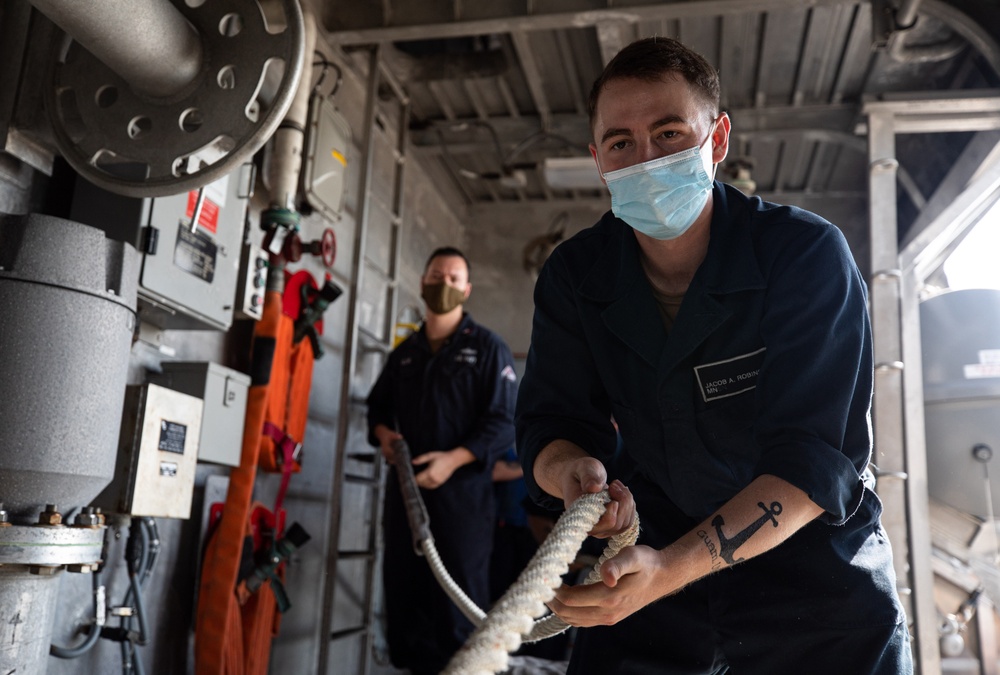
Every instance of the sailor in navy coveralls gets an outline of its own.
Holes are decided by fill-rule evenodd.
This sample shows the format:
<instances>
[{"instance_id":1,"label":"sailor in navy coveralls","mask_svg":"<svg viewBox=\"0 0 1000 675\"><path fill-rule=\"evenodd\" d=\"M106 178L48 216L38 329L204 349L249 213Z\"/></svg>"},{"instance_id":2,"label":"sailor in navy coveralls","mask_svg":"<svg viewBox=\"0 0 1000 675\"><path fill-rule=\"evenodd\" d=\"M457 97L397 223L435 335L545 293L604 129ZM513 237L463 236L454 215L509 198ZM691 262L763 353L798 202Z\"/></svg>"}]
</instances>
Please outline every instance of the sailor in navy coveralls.
<instances>
[{"instance_id":1,"label":"sailor in navy coveralls","mask_svg":"<svg viewBox=\"0 0 1000 675\"><path fill-rule=\"evenodd\" d=\"M579 631L569 674L867 675L913 672L906 624L896 593L890 546L880 524L881 507L868 466L871 455L870 405L873 385L872 347L865 286L840 230L812 213L751 198L711 178L728 151L729 117L718 110L718 78L704 59L672 40L660 38L634 42L611 61L591 95L594 156L612 195L612 213L556 248L536 284L532 343L516 406L517 442L530 492L537 501L556 507L607 486L613 500L593 532L605 537L627 528L637 512L643 528L638 543L604 565L601 584L560 589L549 607ZM613 422L619 429L625 452L610 463L617 443Z\"/></svg>"},{"instance_id":2,"label":"sailor in navy coveralls","mask_svg":"<svg viewBox=\"0 0 1000 675\"><path fill-rule=\"evenodd\" d=\"M492 470L495 463L513 443L513 414L516 386L512 354L502 339L470 318L460 306L469 293L468 261L457 249L443 248L431 254L422 282L422 294L429 310L425 324L392 352L368 398L369 441L389 454L392 442L402 437L409 446L436 549L451 577L481 609L489 606L489 563L492 547L495 512ZM383 574L388 641L392 663L420 675L439 673L474 629L433 577L427 560L415 554L399 482L393 466L387 479L383 525L385 544Z\"/></svg>"}]
</instances>

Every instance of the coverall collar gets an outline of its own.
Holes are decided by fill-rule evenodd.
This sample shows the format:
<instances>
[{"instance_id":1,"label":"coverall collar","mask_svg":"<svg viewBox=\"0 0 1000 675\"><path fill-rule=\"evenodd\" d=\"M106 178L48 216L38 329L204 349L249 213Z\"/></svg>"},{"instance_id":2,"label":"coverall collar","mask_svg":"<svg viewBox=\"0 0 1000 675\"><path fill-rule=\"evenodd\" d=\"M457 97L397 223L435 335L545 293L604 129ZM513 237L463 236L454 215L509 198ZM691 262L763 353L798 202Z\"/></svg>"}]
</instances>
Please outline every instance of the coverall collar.
<instances>
[{"instance_id":1,"label":"coverall collar","mask_svg":"<svg viewBox=\"0 0 1000 675\"><path fill-rule=\"evenodd\" d=\"M454 340L455 336L471 331L472 320L471 316L468 312L463 311L461 320L454 332L446 338L444 344L449 344ZM426 331L426 322L422 322L418 331L418 344L427 351L431 351L430 343Z\"/></svg>"},{"instance_id":2,"label":"coverall collar","mask_svg":"<svg viewBox=\"0 0 1000 675\"><path fill-rule=\"evenodd\" d=\"M714 296L764 287L764 281L754 256L748 218L738 213L731 213L725 187L716 180L713 189L714 204L709 249L688 290L673 329L668 337L641 265L639 247L632 228L609 213L601 223L612 231L608 243L578 287L578 292L585 298L607 304L601 315L608 328L651 366L668 370L690 352L725 321L730 313ZM665 354L664 349L669 342L670 349Z\"/></svg>"},{"instance_id":3,"label":"coverall collar","mask_svg":"<svg viewBox=\"0 0 1000 675\"><path fill-rule=\"evenodd\" d=\"M750 212L740 200L733 200L731 208L727 190L736 190L716 181L713 190L714 205L708 254L696 274L692 286L697 285L707 293L724 294L765 288L766 284L760 271L754 251L755 244L751 236Z\"/></svg>"}]
</instances>

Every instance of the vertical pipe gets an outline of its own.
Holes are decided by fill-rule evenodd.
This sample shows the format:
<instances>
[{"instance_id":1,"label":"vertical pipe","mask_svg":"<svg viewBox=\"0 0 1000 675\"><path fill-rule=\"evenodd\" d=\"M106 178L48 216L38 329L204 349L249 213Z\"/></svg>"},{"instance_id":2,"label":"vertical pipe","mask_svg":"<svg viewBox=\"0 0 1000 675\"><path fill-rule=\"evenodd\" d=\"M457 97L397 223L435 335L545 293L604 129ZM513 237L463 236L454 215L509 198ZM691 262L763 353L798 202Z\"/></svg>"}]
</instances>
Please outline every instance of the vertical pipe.
<instances>
[{"instance_id":1,"label":"vertical pipe","mask_svg":"<svg viewBox=\"0 0 1000 675\"><path fill-rule=\"evenodd\" d=\"M928 521L913 523L914 514L909 509L913 488L908 485L904 387L904 372L908 379L913 376L904 370L901 307L903 276L899 269L896 185L898 162L896 158L894 116L892 112L868 112L869 192L869 211L872 281L870 285L870 310L872 315L875 374L873 402L875 463L879 470L877 491L885 506L883 524L893 549L895 569L902 602L915 626L913 653L916 673L930 675L940 672L940 658L933 606L928 617L924 589L913 590L916 581L923 583L928 580L914 577L914 556L925 552L929 561L929 545L914 548L913 529L928 528ZM920 356L907 353L912 367L920 374L919 365L912 365ZM922 571L923 560L916 563Z\"/></svg>"},{"instance_id":2,"label":"vertical pipe","mask_svg":"<svg viewBox=\"0 0 1000 675\"><path fill-rule=\"evenodd\" d=\"M311 69L306 67L301 78L289 109L274 135L268 174L268 182L272 207L294 210L302 164L305 132L307 121L310 96L312 90ZM306 59L312 60L316 39L316 27L312 12L303 5L304 37L304 53Z\"/></svg>"},{"instance_id":3,"label":"vertical pipe","mask_svg":"<svg viewBox=\"0 0 1000 675\"><path fill-rule=\"evenodd\" d=\"M98 2L79 2L75 0L30 0L31 4L134 88L157 97L166 97L180 92L198 76L202 65L202 45L197 31L168 0L102 0Z\"/></svg>"},{"instance_id":4,"label":"vertical pipe","mask_svg":"<svg viewBox=\"0 0 1000 675\"><path fill-rule=\"evenodd\" d=\"M893 549L897 585L907 614L912 617L908 537L904 494L905 466L903 457L902 386L903 365L900 352L899 293L896 186L898 161L895 156L895 139L892 113L870 113L868 126L869 176L869 212L872 278L869 291L872 320L875 373L873 400L874 462L878 470L877 491L885 506L882 521Z\"/></svg>"},{"instance_id":5,"label":"vertical pipe","mask_svg":"<svg viewBox=\"0 0 1000 675\"><path fill-rule=\"evenodd\" d=\"M996 659L997 651L997 636L995 620L996 608L991 599L981 597L979 601L975 619L976 636L978 640L980 661L981 675L998 675L1000 667Z\"/></svg>"},{"instance_id":6,"label":"vertical pipe","mask_svg":"<svg viewBox=\"0 0 1000 675\"><path fill-rule=\"evenodd\" d=\"M919 290L924 280L913 274L912 270L903 270L901 281L901 348L906 367L903 380L905 459L907 476L905 497L908 517L908 530L912 591L911 603L917 637L915 655L920 660L919 671L922 675L941 672L940 641L934 593L934 574L931 561L933 547L930 525L928 477L924 415L924 402ZM984 665L984 674L990 672Z\"/></svg>"},{"instance_id":7,"label":"vertical pipe","mask_svg":"<svg viewBox=\"0 0 1000 675\"><path fill-rule=\"evenodd\" d=\"M3 638L0 642L0 672L5 674L22 673L44 673L49 657L49 649L52 638L62 571L58 570L48 574L31 574L25 565L0 565L0 624Z\"/></svg>"}]
</instances>

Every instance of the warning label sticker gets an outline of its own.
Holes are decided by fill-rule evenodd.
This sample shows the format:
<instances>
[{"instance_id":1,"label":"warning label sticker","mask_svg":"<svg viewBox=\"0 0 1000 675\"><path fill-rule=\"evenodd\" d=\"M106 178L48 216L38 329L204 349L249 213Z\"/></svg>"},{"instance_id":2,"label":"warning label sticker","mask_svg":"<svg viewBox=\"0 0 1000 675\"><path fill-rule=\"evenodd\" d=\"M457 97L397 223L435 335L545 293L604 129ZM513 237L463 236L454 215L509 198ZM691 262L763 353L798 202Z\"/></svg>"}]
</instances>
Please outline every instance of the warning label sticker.
<instances>
[{"instance_id":1,"label":"warning label sticker","mask_svg":"<svg viewBox=\"0 0 1000 675\"><path fill-rule=\"evenodd\" d=\"M970 364L963 367L965 379L993 378L1000 377L1000 363L983 363L979 364Z\"/></svg>"},{"instance_id":2,"label":"warning label sticker","mask_svg":"<svg viewBox=\"0 0 1000 675\"><path fill-rule=\"evenodd\" d=\"M204 229L213 234L217 233L220 208L216 202L206 196L203 200L202 206L198 221L199 226ZM198 191L190 191L188 194L186 213L190 225L190 220L193 216L197 202Z\"/></svg>"},{"instance_id":3,"label":"warning label sticker","mask_svg":"<svg viewBox=\"0 0 1000 675\"><path fill-rule=\"evenodd\" d=\"M191 233L182 220L179 225L173 261L178 268L210 283L213 281L218 255L218 247L211 238L200 232Z\"/></svg>"},{"instance_id":4,"label":"warning label sticker","mask_svg":"<svg viewBox=\"0 0 1000 675\"><path fill-rule=\"evenodd\" d=\"M158 450L179 454L184 454L187 426L185 425L163 419L160 423L160 433L158 445Z\"/></svg>"},{"instance_id":5,"label":"warning label sticker","mask_svg":"<svg viewBox=\"0 0 1000 675\"><path fill-rule=\"evenodd\" d=\"M996 378L1000 377L1000 349L982 349L977 351L979 363L963 365L963 372L965 379L971 379Z\"/></svg>"},{"instance_id":6,"label":"warning label sticker","mask_svg":"<svg viewBox=\"0 0 1000 675\"><path fill-rule=\"evenodd\" d=\"M984 349L978 351L979 362L985 364L1000 364L1000 349Z\"/></svg>"}]
</instances>

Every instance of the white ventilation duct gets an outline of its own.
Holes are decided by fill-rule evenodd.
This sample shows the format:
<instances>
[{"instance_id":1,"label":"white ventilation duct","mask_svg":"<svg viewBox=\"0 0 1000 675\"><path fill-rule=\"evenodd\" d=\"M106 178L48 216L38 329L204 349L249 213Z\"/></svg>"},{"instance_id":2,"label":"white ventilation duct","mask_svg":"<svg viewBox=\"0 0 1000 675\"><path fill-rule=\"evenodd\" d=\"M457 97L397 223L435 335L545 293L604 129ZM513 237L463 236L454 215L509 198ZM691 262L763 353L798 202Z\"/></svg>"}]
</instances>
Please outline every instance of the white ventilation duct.
<instances>
[{"instance_id":1,"label":"white ventilation duct","mask_svg":"<svg viewBox=\"0 0 1000 675\"><path fill-rule=\"evenodd\" d=\"M564 190L590 190L601 189L605 187L595 161L592 157L587 156L583 157L567 157L547 158L543 160L542 165L543 174L545 181L550 188Z\"/></svg>"}]
</instances>

